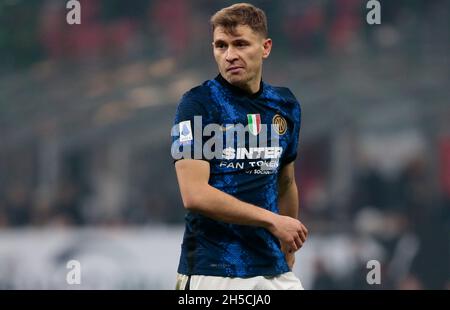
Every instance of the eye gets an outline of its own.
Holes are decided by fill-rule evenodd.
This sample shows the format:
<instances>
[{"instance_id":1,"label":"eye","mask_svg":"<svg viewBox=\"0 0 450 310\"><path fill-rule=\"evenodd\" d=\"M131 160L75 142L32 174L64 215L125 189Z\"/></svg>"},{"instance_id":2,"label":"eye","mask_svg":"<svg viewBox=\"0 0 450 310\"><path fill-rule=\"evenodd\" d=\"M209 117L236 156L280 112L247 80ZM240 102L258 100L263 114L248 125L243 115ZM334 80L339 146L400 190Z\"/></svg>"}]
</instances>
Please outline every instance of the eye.
<instances>
[{"instance_id":1,"label":"eye","mask_svg":"<svg viewBox=\"0 0 450 310\"><path fill-rule=\"evenodd\" d=\"M223 49L227 47L226 46L224 43L220 42L216 43L215 44L215 48L219 49Z\"/></svg>"}]
</instances>

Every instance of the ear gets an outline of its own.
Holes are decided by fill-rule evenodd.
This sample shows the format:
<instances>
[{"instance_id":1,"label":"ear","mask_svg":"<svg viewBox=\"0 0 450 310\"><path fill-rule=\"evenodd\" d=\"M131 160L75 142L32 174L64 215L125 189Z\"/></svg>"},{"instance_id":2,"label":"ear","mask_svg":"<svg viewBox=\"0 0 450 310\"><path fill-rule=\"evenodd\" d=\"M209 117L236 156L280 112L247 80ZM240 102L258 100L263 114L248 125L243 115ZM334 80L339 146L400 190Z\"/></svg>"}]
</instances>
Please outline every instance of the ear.
<instances>
[{"instance_id":1,"label":"ear","mask_svg":"<svg viewBox=\"0 0 450 310\"><path fill-rule=\"evenodd\" d=\"M272 45L272 40L269 38L265 39L264 38L263 47L263 59L265 59L269 57L271 51Z\"/></svg>"}]
</instances>

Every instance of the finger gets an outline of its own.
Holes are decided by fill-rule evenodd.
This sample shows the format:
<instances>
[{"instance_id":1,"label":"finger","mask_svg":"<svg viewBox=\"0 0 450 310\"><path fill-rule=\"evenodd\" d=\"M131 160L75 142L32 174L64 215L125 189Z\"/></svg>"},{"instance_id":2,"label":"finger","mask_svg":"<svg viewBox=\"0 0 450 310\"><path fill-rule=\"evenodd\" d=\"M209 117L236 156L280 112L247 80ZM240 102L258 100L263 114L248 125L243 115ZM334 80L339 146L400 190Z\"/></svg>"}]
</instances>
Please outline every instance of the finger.
<instances>
[{"instance_id":1,"label":"finger","mask_svg":"<svg viewBox=\"0 0 450 310\"><path fill-rule=\"evenodd\" d=\"M288 255L288 253L292 253L293 251L290 245L283 243L282 244L281 249L284 254L285 252L285 255Z\"/></svg>"},{"instance_id":2,"label":"finger","mask_svg":"<svg viewBox=\"0 0 450 310\"><path fill-rule=\"evenodd\" d=\"M307 228L305 228L307 227L302 224L302 229L305 234L306 238L308 236L308 232L309 233Z\"/></svg>"},{"instance_id":3,"label":"finger","mask_svg":"<svg viewBox=\"0 0 450 310\"><path fill-rule=\"evenodd\" d=\"M300 237L301 240L302 238L302 242L305 242L306 240L306 235L304 229L303 231L303 227L301 227L297 232Z\"/></svg>"},{"instance_id":4,"label":"finger","mask_svg":"<svg viewBox=\"0 0 450 310\"><path fill-rule=\"evenodd\" d=\"M287 263L290 268L292 268L295 262L295 256L292 252L292 254L285 254L285 258Z\"/></svg>"},{"instance_id":5,"label":"finger","mask_svg":"<svg viewBox=\"0 0 450 310\"><path fill-rule=\"evenodd\" d=\"M298 235L295 239L296 247L297 245L297 250L301 248L303 244L303 243Z\"/></svg>"},{"instance_id":6,"label":"finger","mask_svg":"<svg viewBox=\"0 0 450 310\"><path fill-rule=\"evenodd\" d=\"M289 254L290 253L297 251L298 249L297 243L296 242L294 238L294 242L293 240L290 244L289 252L290 250Z\"/></svg>"},{"instance_id":7,"label":"finger","mask_svg":"<svg viewBox=\"0 0 450 310\"><path fill-rule=\"evenodd\" d=\"M295 257L293 254L292 257L289 263L289 267L292 269L295 262Z\"/></svg>"},{"instance_id":8,"label":"finger","mask_svg":"<svg viewBox=\"0 0 450 310\"><path fill-rule=\"evenodd\" d=\"M306 236L305 233L301 230L299 230L298 234L303 244L306 240Z\"/></svg>"}]
</instances>

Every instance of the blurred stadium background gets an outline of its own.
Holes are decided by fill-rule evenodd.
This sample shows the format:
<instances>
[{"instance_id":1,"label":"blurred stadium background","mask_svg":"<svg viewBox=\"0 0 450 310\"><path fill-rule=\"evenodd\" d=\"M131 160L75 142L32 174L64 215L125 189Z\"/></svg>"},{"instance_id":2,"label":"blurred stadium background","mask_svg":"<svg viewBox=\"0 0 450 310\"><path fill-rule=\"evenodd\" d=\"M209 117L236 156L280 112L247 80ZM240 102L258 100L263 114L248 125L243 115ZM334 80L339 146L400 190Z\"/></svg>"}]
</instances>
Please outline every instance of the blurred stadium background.
<instances>
[{"instance_id":1,"label":"blurred stadium background","mask_svg":"<svg viewBox=\"0 0 450 310\"><path fill-rule=\"evenodd\" d=\"M211 51L210 15L233 1L133 0L81 0L82 23L73 27L66 24L65 0L1 0L0 5L0 289L142 288L147 289L173 289L183 229L183 210L170 154L170 131L176 106L181 95L190 88L217 74ZM309 240L298 254L295 270L308 289L450 289L450 61L450 2L446 0L400 0L382 1L382 25L366 25L366 0L294 0L272 1L254 0L254 4L266 10L275 49L265 65L264 78L271 84L289 86L302 103L303 113L300 152L296 170L301 199L301 219L311 231ZM67 260L79 259L82 269L82 285L70 286L65 282ZM378 259L382 266L381 285L368 286L366 261Z\"/></svg>"}]
</instances>

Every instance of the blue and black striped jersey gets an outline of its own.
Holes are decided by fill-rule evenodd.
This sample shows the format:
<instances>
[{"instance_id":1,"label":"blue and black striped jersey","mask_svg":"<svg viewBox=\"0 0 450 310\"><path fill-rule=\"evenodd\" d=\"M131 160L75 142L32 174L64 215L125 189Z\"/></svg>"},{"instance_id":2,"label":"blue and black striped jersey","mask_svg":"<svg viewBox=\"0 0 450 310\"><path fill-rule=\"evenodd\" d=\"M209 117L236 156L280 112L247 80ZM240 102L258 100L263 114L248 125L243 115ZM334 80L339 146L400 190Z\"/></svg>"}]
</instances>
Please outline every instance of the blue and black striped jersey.
<instances>
[{"instance_id":1,"label":"blue and black striped jersey","mask_svg":"<svg viewBox=\"0 0 450 310\"><path fill-rule=\"evenodd\" d=\"M187 92L182 98L177 110L175 120L176 135L173 135L173 147L183 150L189 147L190 151L184 152L182 158L194 158L208 161L210 165L210 185L243 201L277 213L278 175L281 168L296 159L301 119L301 111L299 103L288 88L277 87L261 82L260 89L256 94L250 95L229 83L220 75L213 80L209 80ZM233 277L272 276L289 271L278 240L265 229L257 227L231 224L214 220L196 213L189 212L186 216L186 224L178 272L187 275L207 275ZM212 147L220 156L205 156L203 150L208 144L209 135L195 136L194 127L199 126L202 131L210 124L217 124L221 126L224 140L223 145ZM226 134L239 124L245 125L248 131L244 140L238 140L237 136ZM254 146L250 141L250 135L257 137L258 145ZM263 134L264 124L269 132ZM200 117L201 124L194 123Z\"/></svg>"}]
</instances>

